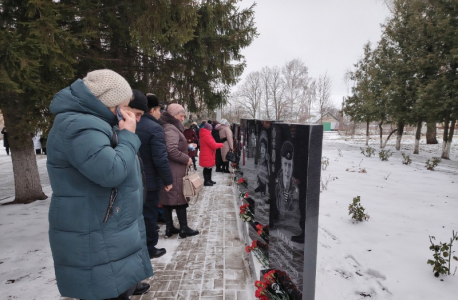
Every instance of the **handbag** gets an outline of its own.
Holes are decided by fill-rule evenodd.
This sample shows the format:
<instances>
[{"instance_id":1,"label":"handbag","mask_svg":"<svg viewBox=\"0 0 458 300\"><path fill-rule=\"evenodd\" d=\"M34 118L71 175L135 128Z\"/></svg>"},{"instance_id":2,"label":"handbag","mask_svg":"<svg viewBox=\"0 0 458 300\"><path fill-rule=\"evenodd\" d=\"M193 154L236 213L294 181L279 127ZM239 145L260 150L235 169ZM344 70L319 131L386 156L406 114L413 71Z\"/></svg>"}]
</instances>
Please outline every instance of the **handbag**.
<instances>
[{"instance_id":1,"label":"handbag","mask_svg":"<svg viewBox=\"0 0 458 300\"><path fill-rule=\"evenodd\" d=\"M226 160L229 161L233 162L237 162L236 156L235 155L233 151L232 152L232 148L226 155Z\"/></svg>"},{"instance_id":2,"label":"handbag","mask_svg":"<svg viewBox=\"0 0 458 300\"><path fill-rule=\"evenodd\" d=\"M195 204L197 202L197 198L198 194L203 188L204 184L203 180L196 171L192 171L191 167L187 167L187 172L186 176L183 177L183 193L186 200L189 204ZM193 203L191 203L190 197L194 197L196 198Z\"/></svg>"}]
</instances>

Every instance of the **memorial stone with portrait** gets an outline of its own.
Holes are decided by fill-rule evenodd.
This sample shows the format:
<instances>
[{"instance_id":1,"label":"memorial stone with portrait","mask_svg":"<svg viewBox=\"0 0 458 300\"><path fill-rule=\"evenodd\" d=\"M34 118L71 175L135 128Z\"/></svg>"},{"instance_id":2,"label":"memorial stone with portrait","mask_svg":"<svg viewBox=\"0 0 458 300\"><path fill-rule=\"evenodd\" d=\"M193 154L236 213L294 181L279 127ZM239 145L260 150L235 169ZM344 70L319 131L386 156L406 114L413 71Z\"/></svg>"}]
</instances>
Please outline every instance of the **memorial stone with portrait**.
<instances>
[{"instance_id":1,"label":"memorial stone with portrait","mask_svg":"<svg viewBox=\"0 0 458 300\"><path fill-rule=\"evenodd\" d=\"M288 294L290 299L314 299L317 241L320 170L322 144L323 126L319 125L288 124L270 121L242 119L240 123L240 144L241 148L238 178L244 178L248 184L245 190L242 186L242 191L247 191L255 211L255 222L261 224L268 229L268 268L255 275L259 277L270 270L275 270L281 274L283 288ZM255 230L249 229L249 237L253 240L260 239Z\"/></svg>"}]
</instances>

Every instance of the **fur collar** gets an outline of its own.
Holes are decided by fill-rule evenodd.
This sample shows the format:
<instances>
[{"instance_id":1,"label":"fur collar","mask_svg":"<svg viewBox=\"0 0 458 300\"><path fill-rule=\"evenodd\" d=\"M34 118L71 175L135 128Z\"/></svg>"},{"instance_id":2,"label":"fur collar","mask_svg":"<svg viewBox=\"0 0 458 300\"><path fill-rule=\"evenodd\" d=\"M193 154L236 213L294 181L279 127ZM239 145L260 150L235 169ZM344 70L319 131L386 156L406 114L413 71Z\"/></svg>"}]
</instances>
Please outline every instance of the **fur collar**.
<instances>
[{"instance_id":1,"label":"fur collar","mask_svg":"<svg viewBox=\"0 0 458 300\"><path fill-rule=\"evenodd\" d=\"M168 123L173 125L181 132L185 131L184 130L184 127L182 123L179 120L172 116L166 111L162 113L160 118L164 123Z\"/></svg>"}]
</instances>

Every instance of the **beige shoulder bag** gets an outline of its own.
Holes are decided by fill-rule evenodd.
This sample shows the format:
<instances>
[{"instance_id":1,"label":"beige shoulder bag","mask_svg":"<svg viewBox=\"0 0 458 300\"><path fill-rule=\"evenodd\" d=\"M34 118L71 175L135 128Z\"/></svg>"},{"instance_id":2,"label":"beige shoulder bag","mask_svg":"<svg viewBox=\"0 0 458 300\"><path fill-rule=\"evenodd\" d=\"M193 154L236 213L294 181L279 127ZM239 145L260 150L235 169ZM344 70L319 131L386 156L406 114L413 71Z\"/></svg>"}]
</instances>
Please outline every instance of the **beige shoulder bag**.
<instances>
[{"instance_id":1,"label":"beige shoulder bag","mask_svg":"<svg viewBox=\"0 0 458 300\"><path fill-rule=\"evenodd\" d=\"M183 192L184 196L190 205L191 204L195 204L197 201L197 197L199 193L203 188L204 184L203 180L199 175L199 174L191 169L191 167L187 167L187 172L186 176L183 177ZM194 201L191 201L191 198L195 198Z\"/></svg>"}]
</instances>

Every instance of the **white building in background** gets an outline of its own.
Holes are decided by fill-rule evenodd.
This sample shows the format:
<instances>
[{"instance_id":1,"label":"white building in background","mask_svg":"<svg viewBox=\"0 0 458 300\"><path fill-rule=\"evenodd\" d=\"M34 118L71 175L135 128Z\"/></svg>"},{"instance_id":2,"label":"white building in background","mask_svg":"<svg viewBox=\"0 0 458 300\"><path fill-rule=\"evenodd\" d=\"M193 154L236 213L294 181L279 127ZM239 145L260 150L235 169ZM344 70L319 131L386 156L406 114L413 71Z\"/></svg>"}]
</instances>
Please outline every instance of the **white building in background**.
<instances>
[{"instance_id":1,"label":"white building in background","mask_svg":"<svg viewBox=\"0 0 458 300\"><path fill-rule=\"evenodd\" d=\"M327 112L322 116L323 115L319 114L316 116L312 117L307 120L306 121L307 124L322 124L324 128L324 131L335 131L339 129L339 123L338 119L334 117L334 116Z\"/></svg>"}]
</instances>

